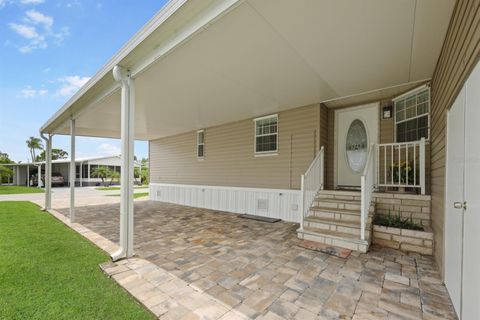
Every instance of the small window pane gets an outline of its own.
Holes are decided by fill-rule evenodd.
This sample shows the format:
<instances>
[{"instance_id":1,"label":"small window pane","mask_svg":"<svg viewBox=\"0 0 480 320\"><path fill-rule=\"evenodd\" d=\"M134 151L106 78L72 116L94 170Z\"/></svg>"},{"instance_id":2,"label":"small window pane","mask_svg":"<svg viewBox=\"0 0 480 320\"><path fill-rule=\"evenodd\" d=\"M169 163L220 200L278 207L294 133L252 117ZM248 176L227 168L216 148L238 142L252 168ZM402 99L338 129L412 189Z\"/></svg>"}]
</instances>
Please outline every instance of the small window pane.
<instances>
[{"instance_id":1,"label":"small window pane","mask_svg":"<svg viewBox=\"0 0 480 320\"><path fill-rule=\"evenodd\" d=\"M406 110L406 119L411 118L416 116L416 107L414 106L410 107L409 106Z\"/></svg>"},{"instance_id":2,"label":"small window pane","mask_svg":"<svg viewBox=\"0 0 480 320\"><path fill-rule=\"evenodd\" d=\"M428 120L430 98L430 94L428 88L420 92L414 93L402 99L395 102L396 140L397 142L416 141L423 137L428 138L429 127Z\"/></svg>"},{"instance_id":3,"label":"small window pane","mask_svg":"<svg viewBox=\"0 0 480 320\"><path fill-rule=\"evenodd\" d=\"M204 145L198 145L198 157L204 157Z\"/></svg>"},{"instance_id":4,"label":"small window pane","mask_svg":"<svg viewBox=\"0 0 480 320\"><path fill-rule=\"evenodd\" d=\"M396 119L397 121L401 121L405 119L405 114L404 109L403 111L397 112L396 115Z\"/></svg>"}]
</instances>

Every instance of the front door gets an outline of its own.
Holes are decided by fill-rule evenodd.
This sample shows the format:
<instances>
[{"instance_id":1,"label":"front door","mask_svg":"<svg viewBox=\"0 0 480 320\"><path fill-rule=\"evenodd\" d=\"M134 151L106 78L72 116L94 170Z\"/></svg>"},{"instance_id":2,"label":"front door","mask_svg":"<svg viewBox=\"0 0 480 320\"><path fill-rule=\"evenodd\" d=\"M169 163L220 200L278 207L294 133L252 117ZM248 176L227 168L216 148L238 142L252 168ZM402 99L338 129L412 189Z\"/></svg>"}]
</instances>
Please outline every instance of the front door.
<instances>
[{"instance_id":1,"label":"front door","mask_svg":"<svg viewBox=\"0 0 480 320\"><path fill-rule=\"evenodd\" d=\"M480 117L480 63L471 75L448 113L447 124L446 174L445 227L445 283L460 319L480 319L480 274L479 270L480 262L480 251L478 247L480 240L480 197L478 196L480 188L480 146L478 142L480 131L478 124Z\"/></svg>"},{"instance_id":2,"label":"front door","mask_svg":"<svg viewBox=\"0 0 480 320\"><path fill-rule=\"evenodd\" d=\"M338 110L335 112L336 140L335 144L336 166L335 170L336 174L336 188L356 188L360 187L360 180L367 161L369 146L377 143L378 133L379 106L377 102L371 104Z\"/></svg>"}]
</instances>

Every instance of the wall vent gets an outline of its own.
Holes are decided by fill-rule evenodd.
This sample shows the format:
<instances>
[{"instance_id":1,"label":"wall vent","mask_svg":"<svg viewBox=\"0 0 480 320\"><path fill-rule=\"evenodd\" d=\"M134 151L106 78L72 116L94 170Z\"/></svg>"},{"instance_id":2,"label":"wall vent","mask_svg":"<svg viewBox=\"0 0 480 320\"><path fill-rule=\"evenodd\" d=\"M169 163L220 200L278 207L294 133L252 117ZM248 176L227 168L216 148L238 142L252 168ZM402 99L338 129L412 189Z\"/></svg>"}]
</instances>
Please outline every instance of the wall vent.
<instances>
[{"instance_id":1,"label":"wall vent","mask_svg":"<svg viewBox=\"0 0 480 320\"><path fill-rule=\"evenodd\" d=\"M266 210L264 211L268 210L268 199L257 199L257 210Z\"/></svg>"}]
</instances>

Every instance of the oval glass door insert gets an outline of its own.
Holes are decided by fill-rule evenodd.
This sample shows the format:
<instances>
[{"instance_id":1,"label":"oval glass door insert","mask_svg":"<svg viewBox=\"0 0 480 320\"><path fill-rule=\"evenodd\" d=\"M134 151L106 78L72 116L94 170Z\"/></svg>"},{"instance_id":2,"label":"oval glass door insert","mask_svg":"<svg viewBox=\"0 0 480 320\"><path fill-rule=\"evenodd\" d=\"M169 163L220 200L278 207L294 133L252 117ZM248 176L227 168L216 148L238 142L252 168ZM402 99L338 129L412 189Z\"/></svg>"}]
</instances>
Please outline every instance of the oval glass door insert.
<instances>
[{"instance_id":1,"label":"oval glass door insert","mask_svg":"<svg viewBox=\"0 0 480 320\"><path fill-rule=\"evenodd\" d=\"M356 118L351 124L348 130L346 140L346 153L347 161L349 166L353 171L357 173L361 173L365 166L367 159L367 147L368 145L366 128L362 121Z\"/></svg>"}]
</instances>

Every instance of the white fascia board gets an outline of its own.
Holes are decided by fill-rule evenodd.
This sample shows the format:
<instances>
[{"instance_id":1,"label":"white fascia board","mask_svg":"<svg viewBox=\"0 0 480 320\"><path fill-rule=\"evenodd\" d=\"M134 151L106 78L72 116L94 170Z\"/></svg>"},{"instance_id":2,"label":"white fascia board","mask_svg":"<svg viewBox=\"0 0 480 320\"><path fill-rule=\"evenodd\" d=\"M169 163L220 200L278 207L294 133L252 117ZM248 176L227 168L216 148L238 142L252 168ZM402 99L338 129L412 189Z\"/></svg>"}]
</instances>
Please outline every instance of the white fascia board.
<instances>
[{"instance_id":1,"label":"white fascia board","mask_svg":"<svg viewBox=\"0 0 480 320\"><path fill-rule=\"evenodd\" d=\"M63 125L64 121L68 120L70 116L65 117L69 110L73 105L103 78L111 72L115 66L120 64L128 55L180 8L189 0L170 0L150 21L109 60L77 93L40 128L40 133L51 133L57 128ZM149 55L141 59L132 66L127 66L131 73L132 77L142 72L157 60L171 51L199 31L206 27L216 19L244 0L219 0L210 10L194 21L189 21L187 25L173 38L162 45ZM54 124L63 116L62 124ZM81 111L76 112L81 114Z\"/></svg>"}]
</instances>

